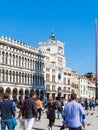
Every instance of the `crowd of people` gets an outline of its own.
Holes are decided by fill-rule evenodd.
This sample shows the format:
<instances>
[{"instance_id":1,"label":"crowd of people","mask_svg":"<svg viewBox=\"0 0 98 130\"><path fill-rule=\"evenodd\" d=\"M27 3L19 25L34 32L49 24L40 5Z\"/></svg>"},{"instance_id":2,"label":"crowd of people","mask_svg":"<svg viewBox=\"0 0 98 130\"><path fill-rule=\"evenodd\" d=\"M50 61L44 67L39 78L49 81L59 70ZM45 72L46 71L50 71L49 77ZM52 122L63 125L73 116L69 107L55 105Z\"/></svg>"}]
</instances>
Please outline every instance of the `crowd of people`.
<instances>
[{"instance_id":1,"label":"crowd of people","mask_svg":"<svg viewBox=\"0 0 98 130\"><path fill-rule=\"evenodd\" d=\"M0 99L0 114L1 126L1 130L6 130L6 126L8 129L9 130L15 130L15 126L17 125L17 120L19 120L20 121L23 128L23 130L31 130L33 129L34 121L41 121L42 111L42 110L46 110L46 116L49 121L48 126L48 130L52 130L52 128L55 122L56 116L56 110L57 112L57 117L59 120L61 116L62 120L63 123L60 129L60 130L64 130L65 128L69 128L69 130L82 130L82 127L85 128L86 121L84 109L87 110L95 110L95 100L94 98L90 99L87 99L83 100L79 98L77 100L77 95L74 93L72 93L70 99L69 98L67 102L65 99L61 99L60 96L58 99L54 99L51 97L47 100L48 99L41 100L38 98L35 92L31 92L29 97L25 100L22 100L17 103L15 103L15 101L10 99L10 96L7 92L3 94L2 99ZM19 110L19 112L18 116L14 114L16 113L16 108L20 109Z\"/></svg>"}]
</instances>

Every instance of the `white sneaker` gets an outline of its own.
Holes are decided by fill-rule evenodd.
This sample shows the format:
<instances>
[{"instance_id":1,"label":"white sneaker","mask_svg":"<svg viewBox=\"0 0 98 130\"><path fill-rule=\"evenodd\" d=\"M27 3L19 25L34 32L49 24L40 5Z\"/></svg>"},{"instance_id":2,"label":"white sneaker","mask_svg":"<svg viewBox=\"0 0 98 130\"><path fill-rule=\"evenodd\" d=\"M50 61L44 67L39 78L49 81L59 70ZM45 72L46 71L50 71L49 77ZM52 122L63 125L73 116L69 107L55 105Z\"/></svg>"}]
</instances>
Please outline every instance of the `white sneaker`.
<instances>
[{"instance_id":1,"label":"white sneaker","mask_svg":"<svg viewBox=\"0 0 98 130\"><path fill-rule=\"evenodd\" d=\"M52 128L48 126L48 130L52 130Z\"/></svg>"}]
</instances>

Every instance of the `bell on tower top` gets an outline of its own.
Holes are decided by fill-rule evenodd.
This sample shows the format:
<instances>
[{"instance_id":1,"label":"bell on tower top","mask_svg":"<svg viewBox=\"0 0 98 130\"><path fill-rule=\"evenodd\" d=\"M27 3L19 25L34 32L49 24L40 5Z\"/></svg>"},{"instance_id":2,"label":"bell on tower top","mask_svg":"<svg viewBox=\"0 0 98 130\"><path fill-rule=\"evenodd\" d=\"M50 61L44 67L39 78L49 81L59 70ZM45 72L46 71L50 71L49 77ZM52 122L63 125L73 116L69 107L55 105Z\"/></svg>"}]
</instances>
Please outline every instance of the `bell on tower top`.
<instances>
[{"instance_id":1,"label":"bell on tower top","mask_svg":"<svg viewBox=\"0 0 98 130\"><path fill-rule=\"evenodd\" d=\"M55 40L55 36L53 31L50 35L51 40Z\"/></svg>"}]
</instances>

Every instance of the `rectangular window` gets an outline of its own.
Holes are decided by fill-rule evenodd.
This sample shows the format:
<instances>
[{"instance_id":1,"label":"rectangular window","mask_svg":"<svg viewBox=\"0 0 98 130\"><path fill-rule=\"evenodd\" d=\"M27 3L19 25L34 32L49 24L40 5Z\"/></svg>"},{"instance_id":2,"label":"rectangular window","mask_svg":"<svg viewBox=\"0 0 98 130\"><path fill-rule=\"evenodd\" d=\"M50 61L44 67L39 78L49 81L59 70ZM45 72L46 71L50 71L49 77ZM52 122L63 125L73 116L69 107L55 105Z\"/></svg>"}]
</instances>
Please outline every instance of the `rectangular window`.
<instances>
[{"instance_id":1,"label":"rectangular window","mask_svg":"<svg viewBox=\"0 0 98 130\"><path fill-rule=\"evenodd\" d=\"M52 82L55 82L55 75L52 75Z\"/></svg>"},{"instance_id":2,"label":"rectangular window","mask_svg":"<svg viewBox=\"0 0 98 130\"><path fill-rule=\"evenodd\" d=\"M52 69L52 72L55 73L55 69Z\"/></svg>"},{"instance_id":3,"label":"rectangular window","mask_svg":"<svg viewBox=\"0 0 98 130\"><path fill-rule=\"evenodd\" d=\"M52 89L52 91L55 91L55 86L53 84Z\"/></svg>"},{"instance_id":4,"label":"rectangular window","mask_svg":"<svg viewBox=\"0 0 98 130\"><path fill-rule=\"evenodd\" d=\"M50 85L46 85L46 91L50 91Z\"/></svg>"},{"instance_id":5,"label":"rectangular window","mask_svg":"<svg viewBox=\"0 0 98 130\"><path fill-rule=\"evenodd\" d=\"M71 76L71 73L68 73L68 76Z\"/></svg>"},{"instance_id":6,"label":"rectangular window","mask_svg":"<svg viewBox=\"0 0 98 130\"><path fill-rule=\"evenodd\" d=\"M46 74L46 81L50 81L50 75L48 74Z\"/></svg>"},{"instance_id":7,"label":"rectangular window","mask_svg":"<svg viewBox=\"0 0 98 130\"><path fill-rule=\"evenodd\" d=\"M63 80L64 84L66 84L66 80L65 76Z\"/></svg>"},{"instance_id":8,"label":"rectangular window","mask_svg":"<svg viewBox=\"0 0 98 130\"><path fill-rule=\"evenodd\" d=\"M68 79L68 85L70 85L70 79Z\"/></svg>"},{"instance_id":9,"label":"rectangular window","mask_svg":"<svg viewBox=\"0 0 98 130\"><path fill-rule=\"evenodd\" d=\"M50 72L50 69L48 68L45 69L47 70L45 71Z\"/></svg>"}]
</instances>

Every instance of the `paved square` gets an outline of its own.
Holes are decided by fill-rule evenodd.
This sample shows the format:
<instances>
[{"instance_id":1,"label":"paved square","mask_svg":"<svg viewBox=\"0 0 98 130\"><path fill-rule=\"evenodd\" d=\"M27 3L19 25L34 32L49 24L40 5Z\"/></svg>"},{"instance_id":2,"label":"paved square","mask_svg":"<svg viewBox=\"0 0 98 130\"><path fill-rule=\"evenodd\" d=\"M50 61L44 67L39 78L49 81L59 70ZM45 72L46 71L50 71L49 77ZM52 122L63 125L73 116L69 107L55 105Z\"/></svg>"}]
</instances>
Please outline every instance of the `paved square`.
<instances>
[{"instance_id":1,"label":"paved square","mask_svg":"<svg viewBox=\"0 0 98 130\"><path fill-rule=\"evenodd\" d=\"M87 116L86 114L87 124L85 130L98 130L98 108L97 106L95 111L89 111L89 114ZM48 130L48 126L47 128L48 124L48 120L45 115L47 114L43 113L42 116L42 117L41 121L35 121L34 128L31 130ZM52 130L59 130L62 124L62 119L57 119L56 118L55 123ZM15 130L22 130L22 127L21 129L19 123ZM88 113L88 112L85 111L85 113ZM67 128L66 130L68 130Z\"/></svg>"},{"instance_id":2,"label":"paved square","mask_svg":"<svg viewBox=\"0 0 98 130\"><path fill-rule=\"evenodd\" d=\"M97 106L95 111L90 111L86 112L85 110L85 113L89 113L88 112L90 113L86 115L87 122L85 130L98 130L98 108ZM48 119L46 118L46 114L44 113L42 113L42 116L41 121L35 121L34 126L35 127L31 129L34 130L48 130L48 126L47 128L48 124ZM59 130L62 124L62 117L61 119L57 119L56 118L55 123L52 130ZM19 122L18 123L18 124L15 129L16 130L23 130ZM67 128L66 130L68 130Z\"/></svg>"}]
</instances>

